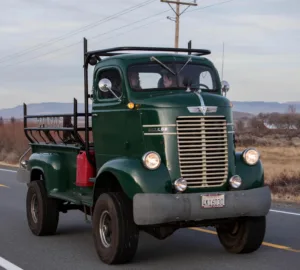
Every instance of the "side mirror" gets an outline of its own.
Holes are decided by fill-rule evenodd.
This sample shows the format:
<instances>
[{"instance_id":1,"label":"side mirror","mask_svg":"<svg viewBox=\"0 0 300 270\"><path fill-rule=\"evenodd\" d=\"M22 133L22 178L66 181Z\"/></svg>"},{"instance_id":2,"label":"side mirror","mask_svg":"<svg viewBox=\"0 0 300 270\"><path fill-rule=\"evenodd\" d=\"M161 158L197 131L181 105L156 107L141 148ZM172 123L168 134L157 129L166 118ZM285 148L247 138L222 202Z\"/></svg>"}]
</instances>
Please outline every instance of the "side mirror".
<instances>
[{"instance_id":1,"label":"side mirror","mask_svg":"<svg viewBox=\"0 0 300 270\"><path fill-rule=\"evenodd\" d=\"M24 168L26 168L28 163L28 162L26 159L24 162L24 160L19 164Z\"/></svg>"},{"instance_id":2,"label":"side mirror","mask_svg":"<svg viewBox=\"0 0 300 270\"><path fill-rule=\"evenodd\" d=\"M112 89L112 84L110 80L105 78L104 78L100 80L98 86L99 84L99 88L102 92L106 92L110 91L119 101L121 101L120 97L117 96Z\"/></svg>"},{"instance_id":3,"label":"side mirror","mask_svg":"<svg viewBox=\"0 0 300 270\"><path fill-rule=\"evenodd\" d=\"M224 80L222 82L222 88L221 89L224 94L225 92L225 96L226 94L230 89L230 86L228 82Z\"/></svg>"},{"instance_id":4,"label":"side mirror","mask_svg":"<svg viewBox=\"0 0 300 270\"><path fill-rule=\"evenodd\" d=\"M102 92L106 92L111 91L112 85L111 81L108 79L105 78L100 80L98 86L99 84L99 88Z\"/></svg>"}]
</instances>

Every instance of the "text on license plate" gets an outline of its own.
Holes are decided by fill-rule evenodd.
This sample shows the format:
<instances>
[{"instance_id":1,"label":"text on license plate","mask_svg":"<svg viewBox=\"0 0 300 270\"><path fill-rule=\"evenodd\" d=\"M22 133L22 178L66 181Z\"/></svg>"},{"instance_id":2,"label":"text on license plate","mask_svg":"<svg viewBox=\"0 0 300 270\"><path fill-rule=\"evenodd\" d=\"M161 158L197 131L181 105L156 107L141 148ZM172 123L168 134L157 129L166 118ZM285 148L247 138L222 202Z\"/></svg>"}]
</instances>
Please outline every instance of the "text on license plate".
<instances>
[{"instance_id":1,"label":"text on license plate","mask_svg":"<svg viewBox=\"0 0 300 270\"><path fill-rule=\"evenodd\" d=\"M202 207L205 208L220 208L225 206L225 195L223 194L209 194L205 195L202 195Z\"/></svg>"}]
</instances>

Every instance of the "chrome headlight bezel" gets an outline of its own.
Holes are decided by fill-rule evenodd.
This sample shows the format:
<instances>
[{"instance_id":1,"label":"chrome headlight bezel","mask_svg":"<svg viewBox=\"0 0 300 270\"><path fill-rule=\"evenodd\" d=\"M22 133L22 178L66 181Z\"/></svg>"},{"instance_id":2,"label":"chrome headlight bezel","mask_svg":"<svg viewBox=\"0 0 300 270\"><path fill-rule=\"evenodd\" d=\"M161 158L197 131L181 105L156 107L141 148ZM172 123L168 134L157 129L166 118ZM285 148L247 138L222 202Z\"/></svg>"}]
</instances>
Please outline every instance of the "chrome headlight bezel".
<instances>
[{"instance_id":1,"label":"chrome headlight bezel","mask_svg":"<svg viewBox=\"0 0 300 270\"><path fill-rule=\"evenodd\" d=\"M159 154L157 152L153 151L148 151L150 152L145 153L142 158L143 163L144 167L150 170L155 170L159 168L161 164L161 158ZM151 155L155 155L157 157L158 161L156 166L155 167L151 167L147 165L147 160L150 156Z\"/></svg>"},{"instance_id":2,"label":"chrome headlight bezel","mask_svg":"<svg viewBox=\"0 0 300 270\"><path fill-rule=\"evenodd\" d=\"M238 175L233 175L230 179L229 181L230 185L233 189L237 189L241 187L242 183L242 180L240 176Z\"/></svg>"},{"instance_id":3,"label":"chrome headlight bezel","mask_svg":"<svg viewBox=\"0 0 300 270\"><path fill-rule=\"evenodd\" d=\"M185 179L181 178L177 179L174 183L174 187L177 192L183 192L187 189L188 185L187 181Z\"/></svg>"},{"instance_id":4,"label":"chrome headlight bezel","mask_svg":"<svg viewBox=\"0 0 300 270\"><path fill-rule=\"evenodd\" d=\"M255 165L259 162L260 158L260 154L258 150L254 148L248 148L244 150L242 156L245 163L250 166L254 166ZM249 161L249 155L254 154L252 153L256 154L256 160L253 162Z\"/></svg>"}]
</instances>

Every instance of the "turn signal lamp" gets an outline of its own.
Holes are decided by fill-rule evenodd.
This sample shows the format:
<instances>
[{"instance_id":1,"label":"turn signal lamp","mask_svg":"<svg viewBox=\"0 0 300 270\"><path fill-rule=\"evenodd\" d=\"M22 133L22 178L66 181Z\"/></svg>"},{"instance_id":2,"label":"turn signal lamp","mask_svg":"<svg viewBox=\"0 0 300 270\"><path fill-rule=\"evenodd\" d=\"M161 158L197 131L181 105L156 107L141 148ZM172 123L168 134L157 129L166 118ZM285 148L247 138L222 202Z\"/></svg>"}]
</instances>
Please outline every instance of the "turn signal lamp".
<instances>
[{"instance_id":1,"label":"turn signal lamp","mask_svg":"<svg viewBox=\"0 0 300 270\"><path fill-rule=\"evenodd\" d=\"M135 105L133 102L131 102L127 104L127 107L130 109L134 109Z\"/></svg>"}]
</instances>

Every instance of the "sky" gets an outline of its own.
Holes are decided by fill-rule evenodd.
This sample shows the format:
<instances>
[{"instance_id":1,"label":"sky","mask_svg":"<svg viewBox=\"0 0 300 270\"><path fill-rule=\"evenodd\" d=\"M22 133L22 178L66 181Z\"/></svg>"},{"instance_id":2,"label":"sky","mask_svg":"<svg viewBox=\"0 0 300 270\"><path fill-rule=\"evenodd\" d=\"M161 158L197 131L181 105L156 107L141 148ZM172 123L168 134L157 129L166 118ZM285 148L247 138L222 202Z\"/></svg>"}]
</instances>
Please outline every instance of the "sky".
<instances>
[{"instance_id":1,"label":"sky","mask_svg":"<svg viewBox=\"0 0 300 270\"><path fill-rule=\"evenodd\" d=\"M108 1L90 0L11 0L1 3L0 30L0 108L8 108L27 103L52 102L73 102L74 96L79 102L83 102L83 37L88 38L88 49L93 50L119 46L174 46L175 22L166 18L175 16L169 5L158 0L112 0ZM222 64L223 42L225 50L223 77L230 85L229 99L236 101L300 101L300 20L300 0L197 0L197 7L190 7L180 16L180 32L179 47L187 47L188 40L192 40L192 47L211 50L211 55L207 56L213 62L222 77ZM182 12L186 6L181 6ZM89 73L93 71L91 66Z\"/></svg>"}]
</instances>

